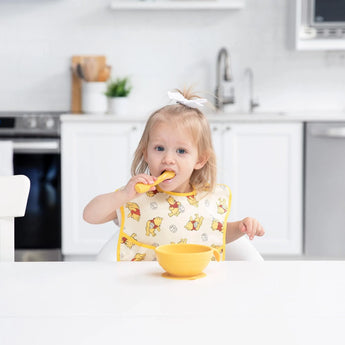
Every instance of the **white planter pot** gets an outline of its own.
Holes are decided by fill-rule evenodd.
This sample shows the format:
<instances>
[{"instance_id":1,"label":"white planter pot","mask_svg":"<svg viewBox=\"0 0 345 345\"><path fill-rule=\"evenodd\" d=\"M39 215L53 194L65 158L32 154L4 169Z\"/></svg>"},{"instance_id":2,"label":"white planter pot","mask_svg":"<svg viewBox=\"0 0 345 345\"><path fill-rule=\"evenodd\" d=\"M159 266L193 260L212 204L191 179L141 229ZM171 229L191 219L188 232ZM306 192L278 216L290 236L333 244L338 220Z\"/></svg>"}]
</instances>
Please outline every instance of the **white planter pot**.
<instances>
[{"instance_id":1,"label":"white planter pot","mask_svg":"<svg viewBox=\"0 0 345 345\"><path fill-rule=\"evenodd\" d=\"M128 97L109 97L108 100L108 113L112 115L114 115L123 116L128 114L128 103L129 105Z\"/></svg>"},{"instance_id":2,"label":"white planter pot","mask_svg":"<svg viewBox=\"0 0 345 345\"><path fill-rule=\"evenodd\" d=\"M107 97L105 96L106 88L107 87L105 82L83 82L82 87L82 109L83 113L105 114L107 110Z\"/></svg>"}]
</instances>

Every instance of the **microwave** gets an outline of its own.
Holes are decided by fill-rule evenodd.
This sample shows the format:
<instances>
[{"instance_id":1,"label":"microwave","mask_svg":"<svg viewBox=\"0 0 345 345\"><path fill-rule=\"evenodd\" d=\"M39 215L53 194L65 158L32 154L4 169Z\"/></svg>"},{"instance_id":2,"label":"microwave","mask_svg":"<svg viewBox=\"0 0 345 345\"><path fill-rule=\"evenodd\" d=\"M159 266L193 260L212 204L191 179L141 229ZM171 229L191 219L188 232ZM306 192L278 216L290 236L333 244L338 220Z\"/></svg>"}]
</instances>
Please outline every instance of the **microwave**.
<instances>
[{"instance_id":1,"label":"microwave","mask_svg":"<svg viewBox=\"0 0 345 345\"><path fill-rule=\"evenodd\" d=\"M310 26L317 29L328 28L345 28L345 0L309 0L309 22Z\"/></svg>"}]
</instances>

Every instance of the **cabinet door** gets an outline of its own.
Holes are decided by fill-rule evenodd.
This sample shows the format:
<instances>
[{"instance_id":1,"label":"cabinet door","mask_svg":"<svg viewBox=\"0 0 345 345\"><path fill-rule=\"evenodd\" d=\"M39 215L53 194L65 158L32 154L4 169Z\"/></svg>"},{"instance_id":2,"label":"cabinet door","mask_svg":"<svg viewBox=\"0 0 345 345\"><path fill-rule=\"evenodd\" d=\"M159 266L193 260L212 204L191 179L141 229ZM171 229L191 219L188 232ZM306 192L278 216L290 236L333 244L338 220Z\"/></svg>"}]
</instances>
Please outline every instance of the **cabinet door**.
<instances>
[{"instance_id":1,"label":"cabinet door","mask_svg":"<svg viewBox=\"0 0 345 345\"><path fill-rule=\"evenodd\" d=\"M302 128L302 124L270 124L237 124L223 125L216 136L215 143L220 169L220 181L229 185L233 193L230 221L238 220L248 216L256 218L262 223L266 230L265 236L254 240L254 244L262 254L290 254L297 255L302 253Z\"/></svg>"},{"instance_id":2,"label":"cabinet door","mask_svg":"<svg viewBox=\"0 0 345 345\"><path fill-rule=\"evenodd\" d=\"M67 123L62 124L62 216L62 254L67 255L96 255L108 238L114 233L115 227L113 222L100 225L92 225L85 222L82 218L82 213L85 206L96 195L113 191L125 184L130 176L130 167L134 152L141 135L141 129L139 124L117 123Z\"/></svg>"},{"instance_id":3,"label":"cabinet door","mask_svg":"<svg viewBox=\"0 0 345 345\"><path fill-rule=\"evenodd\" d=\"M211 123L210 126L212 135L212 139L217 161L217 183L224 183L229 185L232 180L232 174L233 170L229 169L229 164L228 159L232 157L232 147L228 146L229 142L228 135L232 128L231 124L215 123Z\"/></svg>"}]
</instances>

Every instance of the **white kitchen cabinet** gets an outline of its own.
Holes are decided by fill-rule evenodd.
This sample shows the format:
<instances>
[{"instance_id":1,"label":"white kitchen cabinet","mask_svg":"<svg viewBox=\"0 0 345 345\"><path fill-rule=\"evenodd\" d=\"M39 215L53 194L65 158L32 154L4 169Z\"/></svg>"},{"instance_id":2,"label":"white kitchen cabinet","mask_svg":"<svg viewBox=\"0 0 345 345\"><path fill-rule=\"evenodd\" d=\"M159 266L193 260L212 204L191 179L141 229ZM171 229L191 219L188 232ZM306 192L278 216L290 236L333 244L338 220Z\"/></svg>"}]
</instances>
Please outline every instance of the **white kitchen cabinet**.
<instances>
[{"instance_id":1,"label":"white kitchen cabinet","mask_svg":"<svg viewBox=\"0 0 345 345\"><path fill-rule=\"evenodd\" d=\"M267 256L302 255L302 181L303 123L235 122L228 120L211 122L213 140L218 160L218 181L229 185L233 194L233 198L230 222L249 216L257 218L265 226L266 235L253 241L260 253ZM112 222L101 225L91 225L82 220L82 212L86 204L96 195L109 192L125 184L130 175L130 168L134 151L141 136L144 124L142 122L100 121L76 121L62 122L62 224L63 228L62 241L62 251L66 260L93 258L106 241L115 232L115 226Z\"/></svg>"},{"instance_id":2,"label":"white kitchen cabinet","mask_svg":"<svg viewBox=\"0 0 345 345\"><path fill-rule=\"evenodd\" d=\"M228 184L233 193L230 221L238 220L248 216L256 218L264 225L266 232L265 236L254 240L255 247L264 255L302 255L302 189L303 123L211 123L214 144L218 160L218 181Z\"/></svg>"},{"instance_id":3,"label":"white kitchen cabinet","mask_svg":"<svg viewBox=\"0 0 345 345\"><path fill-rule=\"evenodd\" d=\"M62 145L62 243L62 252L66 260L71 260L96 255L105 242L115 232L115 225L111 222L100 225L90 225L83 220L82 213L85 206L96 195L113 191L126 183L130 176L130 168L134 151L140 139L142 131L142 123L101 122L89 122L67 121L62 123L61 141Z\"/></svg>"}]
</instances>

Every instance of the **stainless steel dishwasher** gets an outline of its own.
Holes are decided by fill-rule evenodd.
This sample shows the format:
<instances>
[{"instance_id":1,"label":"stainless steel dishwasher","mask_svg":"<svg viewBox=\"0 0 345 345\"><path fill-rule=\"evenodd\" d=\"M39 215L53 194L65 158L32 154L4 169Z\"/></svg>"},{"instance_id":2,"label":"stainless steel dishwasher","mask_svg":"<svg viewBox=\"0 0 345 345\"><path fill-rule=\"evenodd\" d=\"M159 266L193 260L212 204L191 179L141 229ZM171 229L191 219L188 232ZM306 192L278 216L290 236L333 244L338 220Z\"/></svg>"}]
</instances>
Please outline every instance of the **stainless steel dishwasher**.
<instances>
[{"instance_id":1,"label":"stainless steel dishwasher","mask_svg":"<svg viewBox=\"0 0 345 345\"><path fill-rule=\"evenodd\" d=\"M325 122L321 123L306 123L306 137L305 188L305 253L307 257L323 258L328 259L345 258L345 122Z\"/></svg>"}]
</instances>

